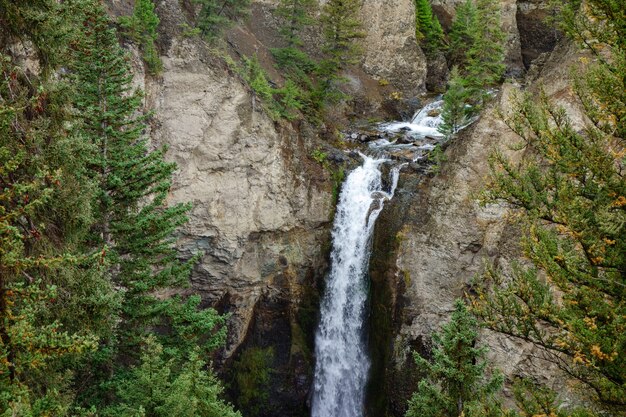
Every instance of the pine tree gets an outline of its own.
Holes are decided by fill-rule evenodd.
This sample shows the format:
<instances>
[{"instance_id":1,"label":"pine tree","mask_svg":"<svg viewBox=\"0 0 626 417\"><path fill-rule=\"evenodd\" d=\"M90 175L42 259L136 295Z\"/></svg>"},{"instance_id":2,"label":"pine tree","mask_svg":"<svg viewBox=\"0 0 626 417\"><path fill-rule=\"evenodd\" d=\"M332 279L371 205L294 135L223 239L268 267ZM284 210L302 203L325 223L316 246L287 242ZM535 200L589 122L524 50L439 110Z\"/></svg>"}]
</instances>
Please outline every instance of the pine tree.
<instances>
[{"instance_id":1,"label":"pine tree","mask_svg":"<svg viewBox=\"0 0 626 417\"><path fill-rule=\"evenodd\" d=\"M231 25L233 22L249 13L250 0L193 0L194 3L202 6L198 15L196 25L200 30L203 36L208 39L212 39L220 35L221 31Z\"/></svg>"},{"instance_id":2,"label":"pine tree","mask_svg":"<svg viewBox=\"0 0 626 417\"><path fill-rule=\"evenodd\" d=\"M416 14L416 36L418 40L427 54L433 54L440 51L443 46L443 41L444 37L443 30L437 17L433 13L432 8L428 0L415 0Z\"/></svg>"},{"instance_id":3,"label":"pine tree","mask_svg":"<svg viewBox=\"0 0 626 417\"><path fill-rule=\"evenodd\" d=\"M321 65L322 77L329 81L336 76L337 72L349 65L357 62L361 52L359 45L355 42L360 38L362 38L366 35L362 32L362 24L358 16L361 3L357 0L329 0L324 6L322 12L321 21L324 40L322 47L322 51L326 57Z\"/></svg>"},{"instance_id":4,"label":"pine tree","mask_svg":"<svg viewBox=\"0 0 626 417\"><path fill-rule=\"evenodd\" d=\"M565 32L570 34L599 59L578 77L576 90L591 122L582 129L568 118L567 113L542 95L521 97L509 124L531 149L522 164L512 163L498 153L493 158L493 184L486 196L487 201L507 201L524 215L521 227L524 233L523 250L535 268L516 267L509 278L504 278L501 272L492 268L485 273L479 296L474 300L476 309L487 325L498 331L533 343L544 351L546 357L592 390L594 399L603 408L616 415L626 412L626 331L626 184L624 180L626 128L626 77L626 17L616 11L623 10L621 1L591 0L579 9L580 2L564 2L564 13L559 19Z\"/></svg>"},{"instance_id":5,"label":"pine tree","mask_svg":"<svg viewBox=\"0 0 626 417\"><path fill-rule=\"evenodd\" d=\"M107 384L113 387L128 373L124 365L138 360L140 344L157 324L168 330L160 336L160 343L166 344L168 354L174 357L186 357L195 346L203 346L206 352L224 340L224 331L215 332L225 321L212 309L198 311L199 299L193 297L185 301L175 298L156 298L155 290L179 287L187 283L191 266L195 259L182 263L175 258L173 231L186 220L185 214L190 207L184 203L165 208L164 204L175 165L164 161L165 148L149 151L147 145L145 117L140 115L142 97L131 89L132 78L127 57L119 46L115 33L105 12L98 3L86 12L84 38L77 44L75 62L72 68L75 84L81 87L76 97L75 106L79 112L81 133L97 150L91 154L90 173L99 186L97 221L91 245L103 245L112 280L123 298L118 314L120 319L114 336L106 344L99 359L106 372L91 377L111 380Z\"/></svg>"},{"instance_id":6,"label":"pine tree","mask_svg":"<svg viewBox=\"0 0 626 417\"><path fill-rule=\"evenodd\" d=\"M162 64L155 44L157 37L157 30L160 20L156 14L154 3L150 0L136 0L133 15L130 17L123 17L119 19L120 24L131 38L138 42L142 50L144 62L147 64L150 73L155 74L159 73L162 69Z\"/></svg>"},{"instance_id":7,"label":"pine tree","mask_svg":"<svg viewBox=\"0 0 626 417\"><path fill-rule=\"evenodd\" d=\"M124 290L123 313L129 327L137 330L140 321L155 314L161 303L149 294L156 289L179 285L186 282L191 264L178 262L172 246L174 230L186 221L185 213L190 206L179 204L165 209L164 202L175 165L164 161L165 148L149 152L146 138L144 117L137 115L141 108L141 96L131 90L132 77L128 59L120 47L114 30L101 7L96 4L85 20L85 37L76 49L74 72L75 82L82 87L77 93L75 105L80 114L80 131L96 148L91 160L90 173L99 185L97 237L102 244L106 245L110 262L117 266L112 280Z\"/></svg>"},{"instance_id":8,"label":"pine tree","mask_svg":"<svg viewBox=\"0 0 626 417\"><path fill-rule=\"evenodd\" d=\"M285 24L281 27L279 31L286 41L288 48L292 48L302 46L302 41L300 38L300 32L306 27L312 25L314 21L311 14L317 4L316 0L281 0L276 9L276 14L284 20Z\"/></svg>"},{"instance_id":9,"label":"pine tree","mask_svg":"<svg viewBox=\"0 0 626 417\"><path fill-rule=\"evenodd\" d=\"M501 8L499 0L476 0L476 25L469 27L472 41L466 53L467 60L466 77L469 86L478 90L498 83L501 79L505 69L504 60L504 46L505 34L501 27Z\"/></svg>"},{"instance_id":10,"label":"pine tree","mask_svg":"<svg viewBox=\"0 0 626 417\"><path fill-rule=\"evenodd\" d=\"M468 52L472 47L474 43L474 36L478 22L477 10L473 0L467 0L456 7L456 14L451 27L449 35L449 62L456 66L460 66L465 65Z\"/></svg>"},{"instance_id":11,"label":"pine tree","mask_svg":"<svg viewBox=\"0 0 626 417\"><path fill-rule=\"evenodd\" d=\"M198 350L191 351L188 357L170 357L154 337L147 337L144 343L140 364L132 368L130 372L117 388L121 404L108 408L104 413L113 417L134 417L139 415L154 417L242 417L232 406L220 399L223 389L220 382L200 358L201 354Z\"/></svg>"},{"instance_id":12,"label":"pine tree","mask_svg":"<svg viewBox=\"0 0 626 417\"><path fill-rule=\"evenodd\" d=\"M91 202L95 188L84 174L86 148L79 137L67 131L69 87L50 75L65 54L65 49L59 41L72 31L72 9L68 3L40 2L0 6L0 21L7 22L3 27L0 42L0 410L3 415L27 416L34 415L68 416L74 394L71 388L73 376L69 370L96 349L98 336L115 321L109 299L101 294L111 289L95 257L84 251L81 244L88 232L93 219ZM16 65L8 47L18 38L28 42L30 35L37 39L33 43L34 51L40 58L40 71L37 75ZM49 36L50 44L38 43Z\"/></svg>"},{"instance_id":13,"label":"pine tree","mask_svg":"<svg viewBox=\"0 0 626 417\"><path fill-rule=\"evenodd\" d=\"M425 369L426 379L420 382L417 390L411 398L406 416L413 417L468 416L466 417L499 416L503 415L502 409L495 398L503 383L503 378L497 374L489 378L486 375L487 364L484 360L486 348L475 346L478 333L478 322L469 311L462 300L457 300L451 320L448 324L443 325L440 331L433 334L432 363L416 353L414 357L418 369Z\"/></svg>"},{"instance_id":14,"label":"pine tree","mask_svg":"<svg viewBox=\"0 0 626 417\"><path fill-rule=\"evenodd\" d=\"M454 67L451 72L447 90L443 98L444 102L442 110L442 117L443 123L438 127L438 131L448 138L456 133L469 122L471 115L471 109L467 103L469 97L469 93L465 87L465 80L459 74L458 68Z\"/></svg>"}]
</instances>

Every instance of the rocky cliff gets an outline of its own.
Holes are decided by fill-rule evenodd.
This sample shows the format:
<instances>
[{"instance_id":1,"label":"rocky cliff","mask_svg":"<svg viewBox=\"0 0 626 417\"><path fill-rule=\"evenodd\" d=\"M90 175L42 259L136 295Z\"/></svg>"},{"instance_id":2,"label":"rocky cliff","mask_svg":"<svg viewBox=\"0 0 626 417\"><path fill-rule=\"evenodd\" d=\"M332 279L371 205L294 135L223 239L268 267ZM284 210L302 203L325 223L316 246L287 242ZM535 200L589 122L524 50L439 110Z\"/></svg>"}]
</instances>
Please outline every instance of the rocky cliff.
<instances>
[{"instance_id":1,"label":"rocky cliff","mask_svg":"<svg viewBox=\"0 0 626 417\"><path fill-rule=\"evenodd\" d=\"M519 247L519 231L509 220L511 213L505 206L496 205L480 206L478 200L480 191L488 186L488 156L498 148L513 161L520 160L522 153L514 150L521 140L503 122L501 115L513 111L515 93L525 89L537 93L542 85L550 98L565 108L576 123L581 123L582 116L570 89L569 68L576 64L578 54L572 45L564 42L545 59L545 65L534 67L522 84L515 82L505 83L489 108L485 110L478 122L464 131L450 143L445 153L447 161L443 163L439 174L430 179L407 171L399 186L396 199L391 202L379 221L374 248L375 261L372 265L373 293L371 333L376 343L373 353L379 362L375 369L378 384L386 384L387 390L371 406L376 416L387 410L394 415L403 415L407 401L419 377L419 370L415 369L411 353L416 350L428 356L430 335L450 315L454 300L470 290L470 281L489 263L507 271L515 260L523 262ZM482 335L482 342L490 347L490 361L510 378L517 376L532 377L560 392L564 402L575 401L576 395L565 388L565 378L553 365L541 360L541 352L531 345L486 331Z\"/></svg>"},{"instance_id":2,"label":"rocky cliff","mask_svg":"<svg viewBox=\"0 0 626 417\"><path fill-rule=\"evenodd\" d=\"M179 165L169 202L191 201L193 205L189 223L181 233L179 245L182 256L204 253L193 274L191 292L202 294L204 306L212 306L230 315L228 344L216 359L226 370L247 350L272 347L271 382L264 388L269 396L268 416L306 415L313 360L311 350L330 239L333 196L330 175L309 157L322 143L315 130L305 123L273 122L251 90L213 48L200 39L183 35L184 22L196 11L190 2L174 0L155 1L161 21L159 41L164 68L161 77L144 76L136 52L137 84L146 90L146 106L155 112L151 125L155 142L169 146L167 157ZM377 226L372 263L371 343L374 360L369 409L371 415L401 415L418 373L412 366L411 349L427 352L430 332L449 316L453 299L462 294L472 276L481 269L484 261L505 264L518 256L515 230L507 225L505 207L479 207L475 200L488 172L487 157L496 145L505 148L518 140L497 116L497 108L510 108L509 98L518 85L506 84L492 108L448 148L441 173L433 178L408 170L402 175L396 197L385 209ZM366 32L363 61L345 73L353 100L348 111L354 118L408 113L419 104L415 99L425 88L427 63L415 40L413 0L363 0L362 16ZM557 35L542 22L547 13L542 0L506 0L502 16L508 36L508 65L510 74L520 75L540 53L552 51ZM252 17L227 33L230 57L258 55L275 82L281 83L280 74L273 69L268 48L281 45L275 14L276 0L257 0L252 3ZM508 374L536 369L527 359L531 348L490 335L494 359L503 365ZM566 90L566 84L557 82L569 53L559 53L549 61L540 77L551 84L554 96ZM433 2L444 27L449 26L457 0L442 0ZM131 0L111 0L112 14L130 13Z\"/></svg>"},{"instance_id":3,"label":"rocky cliff","mask_svg":"<svg viewBox=\"0 0 626 417\"><path fill-rule=\"evenodd\" d=\"M163 71L157 78L142 73L139 54L129 45L137 71L135 83L146 91L146 106L154 112L151 127L155 143L169 146L167 158L179 166L169 199L170 203L191 202L190 222L183 228L179 242L181 256L203 254L193 273L191 292L201 294L204 306L217 307L221 312L230 314L227 345L217 358L217 364L228 370L245 350L271 347L273 356L268 364L273 378L267 389L271 394L268 409L275 415L307 414L305 404L311 382L312 340L317 314L318 283L322 281L330 242L329 228L332 211L332 184L326 171L309 157L320 143L315 131L304 123L276 123L268 117L258 99L222 56L200 39L183 35L185 19L196 11L189 3L172 0L155 1L161 21L159 28ZM382 92L367 92L368 87L379 88L378 79L386 79L412 96L423 90L426 63L414 39L412 0L396 0L382 4L376 1L365 2L362 16L372 18L364 45L365 56L362 65L351 68L348 74L354 91L367 97L369 108L378 107L385 98ZM277 22L272 12L277 2L257 1L252 4L252 18L228 32L229 54L235 58L258 54L271 76L280 84L280 74L273 70L268 49L280 45ZM110 6L113 15L129 14L133 2L111 1Z\"/></svg>"}]
</instances>

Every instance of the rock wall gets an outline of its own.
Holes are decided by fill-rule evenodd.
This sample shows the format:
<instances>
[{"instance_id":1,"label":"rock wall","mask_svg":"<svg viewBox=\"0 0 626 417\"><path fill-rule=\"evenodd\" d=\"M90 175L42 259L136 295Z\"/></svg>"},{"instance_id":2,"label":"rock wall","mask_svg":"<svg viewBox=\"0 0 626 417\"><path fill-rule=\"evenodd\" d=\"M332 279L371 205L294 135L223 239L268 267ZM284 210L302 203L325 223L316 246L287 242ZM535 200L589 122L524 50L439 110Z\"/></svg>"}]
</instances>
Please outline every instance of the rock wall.
<instances>
[{"instance_id":1,"label":"rock wall","mask_svg":"<svg viewBox=\"0 0 626 417\"><path fill-rule=\"evenodd\" d=\"M311 348L317 308L317 286L326 268L333 200L332 183L327 172L309 157L319 140L313 129L304 123L274 122L264 111L260 101L220 54L198 37L185 37L181 32L189 11L183 7L188 3L175 0L154 1L161 20L159 41L164 71L157 77L146 76L141 69L141 60L133 47L129 47L136 70L135 84L146 91L146 107L155 113L149 122L154 144L168 146L166 158L178 165L167 203L191 202L193 207L179 237L178 247L183 258L203 253L191 276L192 285L186 292L201 295L203 307L213 307L229 315L227 344L214 359L224 378L231 383L233 363L249 347L271 347L274 354L270 363L272 379L270 386L264 387L271 395L272 415L298 415L297 409L304 410L312 375ZM112 2L112 14L126 13L125 3ZM246 35L258 42L253 33Z\"/></svg>"},{"instance_id":2,"label":"rock wall","mask_svg":"<svg viewBox=\"0 0 626 417\"><path fill-rule=\"evenodd\" d=\"M452 141L445 153L447 159L436 176L430 179L416 178L417 173L404 173L397 193L400 197L390 202L381 215L374 248L377 257L382 256L384 262L372 263L373 285L380 291L373 294L372 320L385 314L388 318L386 326L373 327L371 331L384 340L385 334L389 337L389 346L374 359L380 370L377 382L386 384L388 397L385 406L393 416L402 416L406 408L406 403L419 378L419 370L414 369L411 351L429 354L430 334L449 318L455 299L464 295L472 278L489 263L508 271L512 262L522 259L519 247L519 230L508 221L508 207L497 205L480 206L477 201L480 191L486 187L489 173L488 157L496 149L502 150L512 161L520 161L523 152L511 150L521 141L502 121L499 114L514 111L513 98L520 89L535 91L542 85L546 86L546 93L566 109L576 125L581 126L582 116L571 90L568 69L576 63L577 53L571 45L564 43L554 51L542 69L536 68L536 75L528 77L526 86L513 83L503 85L496 101L483 114L478 122L464 131ZM542 356L534 346L486 331L482 335L482 342L490 347L490 361L508 376L532 376L562 393L565 402L574 394L563 391L565 378L550 364L533 358ZM402 199L403 194L413 197Z\"/></svg>"},{"instance_id":3,"label":"rock wall","mask_svg":"<svg viewBox=\"0 0 626 417\"><path fill-rule=\"evenodd\" d=\"M364 53L362 64L364 71L376 79L389 81L392 85L409 96L414 96L423 91L426 74L426 59L419 47L415 35L415 5L414 0L364 0L361 11L361 18L364 24L366 35L362 42Z\"/></svg>"}]
</instances>

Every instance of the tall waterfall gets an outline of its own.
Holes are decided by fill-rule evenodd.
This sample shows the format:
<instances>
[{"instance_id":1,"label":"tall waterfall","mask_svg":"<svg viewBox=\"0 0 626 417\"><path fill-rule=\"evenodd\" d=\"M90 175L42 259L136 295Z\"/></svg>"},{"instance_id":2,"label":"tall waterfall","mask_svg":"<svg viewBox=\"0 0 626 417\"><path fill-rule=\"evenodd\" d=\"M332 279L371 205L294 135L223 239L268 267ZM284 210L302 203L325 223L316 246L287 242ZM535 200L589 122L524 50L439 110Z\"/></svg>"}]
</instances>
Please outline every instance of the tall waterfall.
<instances>
[{"instance_id":1,"label":"tall waterfall","mask_svg":"<svg viewBox=\"0 0 626 417\"><path fill-rule=\"evenodd\" d=\"M321 321L316 337L316 364L312 403L312 417L363 417L364 411L365 389L370 363L368 356L364 325L368 287L367 275L374 224L383 207L385 201L392 198L396 188L401 166L393 167L391 174L391 188L388 193L383 188L380 166L385 160L371 158L363 155L364 164L351 172L344 183L338 205L332 234L333 244L331 259L331 266L321 307Z\"/></svg>"}]
</instances>

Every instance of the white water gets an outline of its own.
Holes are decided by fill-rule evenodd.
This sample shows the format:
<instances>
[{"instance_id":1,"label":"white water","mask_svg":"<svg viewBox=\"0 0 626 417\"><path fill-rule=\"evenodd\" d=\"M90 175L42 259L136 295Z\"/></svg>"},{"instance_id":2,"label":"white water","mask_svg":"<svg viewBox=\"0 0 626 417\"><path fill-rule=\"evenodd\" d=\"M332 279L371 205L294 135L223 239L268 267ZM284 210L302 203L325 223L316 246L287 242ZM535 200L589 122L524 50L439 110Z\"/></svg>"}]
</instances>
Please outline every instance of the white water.
<instances>
[{"instance_id":1,"label":"white water","mask_svg":"<svg viewBox=\"0 0 626 417\"><path fill-rule=\"evenodd\" d=\"M332 234L333 242L331 257L331 266L321 306L321 321L316 337L316 363L312 402L312 417L362 417L364 412L365 388L370 364L368 356L364 325L368 292L367 272L369 263L372 234L375 222L383 207L385 201L392 198L397 184L401 166L393 167L391 174L391 188L389 192L384 191L380 166L386 160L372 158L362 155L364 162L362 166L351 172L344 183L340 196Z\"/></svg>"},{"instance_id":2,"label":"white water","mask_svg":"<svg viewBox=\"0 0 626 417\"><path fill-rule=\"evenodd\" d=\"M437 130L443 121L440 112L443 105L443 100L437 100L425 106L415 114L410 122L393 122L381 125L380 129L391 132L398 132L402 130L406 130L409 133L416 136L422 136L442 137L443 135ZM428 116L433 111L437 111L437 116Z\"/></svg>"}]
</instances>

